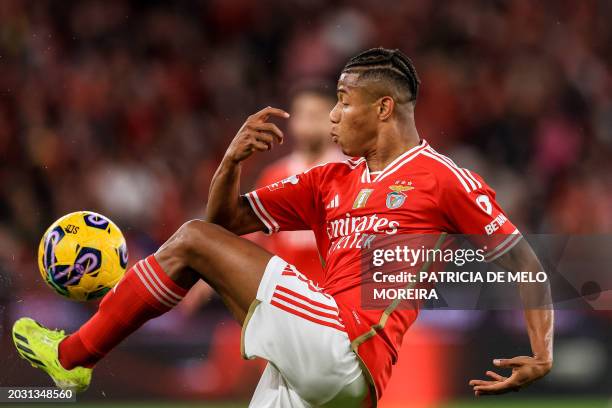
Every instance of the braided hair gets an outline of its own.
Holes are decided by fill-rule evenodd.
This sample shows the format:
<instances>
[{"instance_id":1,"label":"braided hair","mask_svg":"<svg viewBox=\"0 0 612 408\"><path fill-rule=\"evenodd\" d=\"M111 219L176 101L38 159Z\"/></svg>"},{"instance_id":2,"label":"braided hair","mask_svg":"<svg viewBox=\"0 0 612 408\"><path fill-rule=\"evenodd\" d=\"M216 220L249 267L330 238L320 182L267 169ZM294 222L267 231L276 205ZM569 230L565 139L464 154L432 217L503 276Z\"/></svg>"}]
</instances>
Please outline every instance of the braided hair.
<instances>
[{"instance_id":1,"label":"braided hair","mask_svg":"<svg viewBox=\"0 0 612 408\"><path fill-rule=\"evenodd\" d=\"M392 81L399 89L401 94L407 96L407 100L411 102L415 102L417 98L420 81L415 68L410 58L397 49L388 49L380 47L367 50L350 59L342 70L343 73L359 73L359 79L384 79Z\"/></svg>"}]
</instances>

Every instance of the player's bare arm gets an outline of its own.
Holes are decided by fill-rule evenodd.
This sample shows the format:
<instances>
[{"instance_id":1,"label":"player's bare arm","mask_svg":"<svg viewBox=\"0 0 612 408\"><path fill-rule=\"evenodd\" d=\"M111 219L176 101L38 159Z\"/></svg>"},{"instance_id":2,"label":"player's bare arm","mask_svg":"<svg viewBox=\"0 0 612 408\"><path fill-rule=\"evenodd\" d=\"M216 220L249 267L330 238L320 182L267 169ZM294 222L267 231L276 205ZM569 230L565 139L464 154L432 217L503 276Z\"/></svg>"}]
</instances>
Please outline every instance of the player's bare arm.
<instances>
[{"instance_id":1,"label":"player's bare arm","mask_svg":"<svg viewBox=\"0 0 612 408\"><path fill-rule=\"evenodd\" d=\"M497 367L505 369L512 369L511 375L507 377L501 375L493 371L487 371L486 375L492 378L492 380L472 380L468 383L473 387L476 396L485 395L500 394L512 391L517 391L544 376L551 370L553 362L553 327L554 315L550 298L550 287L547 281L546 283L521 283L519 287L521 299L524 306L524 315L532 351L532 356L521 356L510 358L494 358L494 363ZM523 238L515 247L496 261L501 266L511 271L543 271L542 266L528 243Z\"/></svg>"},{"instance_id":2,"label":"player's bare arm","mask_svg":"<svg viewBox=\"0 0 612 408\"><path fill-rule=\"evenodd\" d=\"M272 117L288 118L290 114L280 109L271 107L267 107L248 117L230 144L221 163L213 177L210 188L206 216L207 221L223 226L228 230L239 235L262 230L264 226L245 200L240 195L240 185L241 163L254 153L272 150L275 143L282 144L284 136L282 132L275 124L267 121Z\"/></svg>"}]
</instances>

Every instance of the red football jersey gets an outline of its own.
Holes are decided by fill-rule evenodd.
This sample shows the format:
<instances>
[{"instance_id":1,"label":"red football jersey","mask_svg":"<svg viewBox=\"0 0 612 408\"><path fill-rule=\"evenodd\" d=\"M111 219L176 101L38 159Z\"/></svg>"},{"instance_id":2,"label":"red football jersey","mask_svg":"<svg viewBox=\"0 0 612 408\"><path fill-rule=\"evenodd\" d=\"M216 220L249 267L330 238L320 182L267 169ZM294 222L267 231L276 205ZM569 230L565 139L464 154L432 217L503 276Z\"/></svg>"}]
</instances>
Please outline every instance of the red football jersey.
<instances>
[{"instance_id":1,"label":"red football jersey","mask_svg":"<svg viewBox=\"0 0 612 408\"><path fill-rule=\"evenodd\" d=\"M323 282L323 269L314 234L309 230L301 231L287 231L267 236L261 236L254 238L255 242L294 265L311 280L318 284ZM256 188L264 187L287 177L304 171L317 164L331 162L336 162L346 158L335 147L327 150L319 162L314 163L307 161L303 155L295 152L271 164L265 168L256 184Z\"/></svg>"},{"instance_id":2,"label":"red football jersey","mask_svg":"<svg viewBox=\"0 0 612 408\"><path fill-rule=\"evenodd\" d=\"M319 251L325 261L324 277L321 286L323 291L333 296L337 302L342 320L352 341L370 331L372 327L380 322L384 310L365 310L362 306L361 289L362 279L362 238L379 235L390 236L396 234L476 234L474 245L486 250L486 260L493 260L506 252L520 240L521 234L508 219L495 200L495 193L477 174L457 166L448 158L436 152L423 140L420 144L399 156L380 172L370 173L365 158L356 158L342 162L325 164L246 194L252 208L269 232L310 229L314 231ZM397 360L403 336L418 314L416 309L394 310L376 335L359 345L358 354L365 364L374 383L379 399L391 374L392 366Z\"/></svg>"}]
</instances>

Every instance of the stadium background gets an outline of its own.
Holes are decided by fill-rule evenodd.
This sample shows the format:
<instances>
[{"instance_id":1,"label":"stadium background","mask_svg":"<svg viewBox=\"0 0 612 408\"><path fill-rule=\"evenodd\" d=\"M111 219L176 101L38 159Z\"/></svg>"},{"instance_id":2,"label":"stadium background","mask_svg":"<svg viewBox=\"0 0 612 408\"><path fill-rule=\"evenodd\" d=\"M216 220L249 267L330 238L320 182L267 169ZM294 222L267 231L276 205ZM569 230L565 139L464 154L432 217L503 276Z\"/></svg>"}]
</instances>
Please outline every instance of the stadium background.
<instances>
[{"instance_id":1,"label":"stadium background","mask_svg":"<svg viewBox=\"0 0 612 408\"><path fill-rule=\"evenodd\" d=\"M372 46L398 47L412 57L423 81L416 114L420 135L455 161L484 175L516 225L528 233L608 234L612 231L612 90L612 2L602 1L333 1L216 0L181 3L154 1L1 1L0 8L0 385L48 385L45 376L31 369L14 354L7 330L18 316L30 315L50 325L73 330L91 314L95 306L71 303L56 296L40 281L34 257L41 233L54 219L72 210L91 209L110 216L126 234L131 262L149 254L184 221L203 214L210 180L225 148L247 115L266 105L285 107L290 86L303 78L324 78L334 82L347 57ZM535 387L500 399L472 400L467 380L482 376L493 358L529 353L520 312L425 312L405 340L398 371L380 406L528 406L535 397L539 406L606 406L612 394L612 315L565 311L557 314L556 365L552 373ZM92 388L81 400L101 403L129 401L150 405L155 401L246 401L255 386L261 363L240 361L238 346L239 329L214 296L205 307L185 306L148 324L99 365ZM291 135L286 145L248 161L242 189L251 187L264 164L290 151Z\"/></svg>"}]
</instances>

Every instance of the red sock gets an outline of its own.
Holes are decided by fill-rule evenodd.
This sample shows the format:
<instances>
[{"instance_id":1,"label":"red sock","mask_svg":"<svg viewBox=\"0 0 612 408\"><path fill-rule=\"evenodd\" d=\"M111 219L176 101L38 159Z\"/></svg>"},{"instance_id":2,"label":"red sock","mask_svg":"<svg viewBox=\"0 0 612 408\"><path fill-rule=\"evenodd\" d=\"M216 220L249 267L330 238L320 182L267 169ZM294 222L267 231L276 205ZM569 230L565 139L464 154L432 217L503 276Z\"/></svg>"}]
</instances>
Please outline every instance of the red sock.
<instances>
[{"instance_id":1,"label":"red sock","mask_svg":"<svg viewBox=\"0 0 612 408\"><path fill-rule=\"evenodd\" d=\"M98 312L77 331L62 341L59 346L59 360L64 368L69 369L79 366L92 367L112 349L124 339L147 321L165 313L175 306L184 297L188 290L179 286L168 277L152 255L140 261L127 271L120 283L104 297L99 306Z\"/></svg>"}]
</instances>

